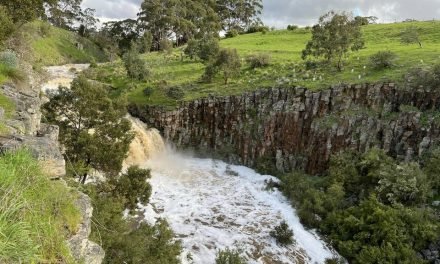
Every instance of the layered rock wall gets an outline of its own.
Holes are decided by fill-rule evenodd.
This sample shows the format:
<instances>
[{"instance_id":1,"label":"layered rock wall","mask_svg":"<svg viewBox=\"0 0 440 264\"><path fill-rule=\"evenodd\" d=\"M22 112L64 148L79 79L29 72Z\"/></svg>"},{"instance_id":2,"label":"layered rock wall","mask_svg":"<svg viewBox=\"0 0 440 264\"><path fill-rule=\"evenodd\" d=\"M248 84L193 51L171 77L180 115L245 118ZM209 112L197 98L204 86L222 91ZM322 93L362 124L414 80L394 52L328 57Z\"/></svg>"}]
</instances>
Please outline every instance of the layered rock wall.
<instances>
[{"instance_id":1,"label":"layered rock wall","mask_svg":"<svg viewBox=\"0 0 440 264\"><path fill-rule=\"evenodd\" d=\"M345 149L351 149L363 152L374 147L382 148L393 157L409 160L417 157L440 139L440 93L434 89L404 90L392 84L343 85L320 91L313 91L302 88L282 88L256 91L239 96L213 97L182 103L176 111L167 111L158 107L132 105L128 108L132 115L139 118L151 126L159 129L167 140L182 148L192 148L197 152L212 153L230 162L260 168L275 168L279 171L290 171L294 169L303 169L309 173L321 173L328 167L329 159L332 154Z\"/></svg>"}]
</instances>

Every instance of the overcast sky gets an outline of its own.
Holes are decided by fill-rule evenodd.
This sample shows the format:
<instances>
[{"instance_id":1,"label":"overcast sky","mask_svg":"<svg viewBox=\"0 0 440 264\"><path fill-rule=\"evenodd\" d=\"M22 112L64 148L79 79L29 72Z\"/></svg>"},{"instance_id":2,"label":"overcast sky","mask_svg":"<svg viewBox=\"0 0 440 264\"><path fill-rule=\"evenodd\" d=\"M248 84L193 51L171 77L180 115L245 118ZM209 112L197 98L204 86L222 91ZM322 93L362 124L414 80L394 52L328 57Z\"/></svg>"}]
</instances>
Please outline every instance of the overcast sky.
<instances>
[{"instance_id":1,"label":"overcast sky","mask_svg":"<svg viewBox=\"0 0 440 264\"><path fill-rule=\"evenodd\" d=\"M263 22L268 25L282 28L289 24L296 24L304 26L314 24L319 16L330 10L339 10L352 11L355 15L370 16L377 16L381 22L389 22L400 21L409 18L421 20L440 19L440 0L346 0L264 0L264 12L262 18ZM96 9L98 16L104 21L119 19L132 18L136 17L138 11L142 0L84 0L83 6Z\"/></svg>"}]
</instances>

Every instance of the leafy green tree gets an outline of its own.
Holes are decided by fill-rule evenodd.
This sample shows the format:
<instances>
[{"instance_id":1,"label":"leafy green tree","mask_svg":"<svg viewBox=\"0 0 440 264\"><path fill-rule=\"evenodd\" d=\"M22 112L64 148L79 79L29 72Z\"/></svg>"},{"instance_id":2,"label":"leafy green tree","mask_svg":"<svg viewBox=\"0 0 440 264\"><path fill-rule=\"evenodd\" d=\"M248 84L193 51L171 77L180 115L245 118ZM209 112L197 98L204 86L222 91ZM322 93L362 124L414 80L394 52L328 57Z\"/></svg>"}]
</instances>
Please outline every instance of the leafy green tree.
<instances>
[{"instance_id":1,"label":"leafy green tree","mask_svg":"<svg viewBox=\"0 0 440 264\"><path fill-rule=\"evenodd\" d=\"M2 6L6 9L8 14L14 23L15 23L19 26L25 23L33 20L40 17L43 17L45 13L45 6L46 4L50 5L56 3L58 0L12 0L14 1L8 0L0 0L0 6Z\"/></svg>"},{"instance_id":2,"label":"leafy green tree","mask_svg":"<svg viewBox=\"0 0 440 264\"><path fill-rule=\"evenodd\" d=\"M136 166L129 168L126 173L123 174L118 178L116 186L116 190L117 195L121 196L125 201L124 206L132 211L136 209L138 203L147 204L151 195L152 186L146 181L151 178L151 171L149 170L142 169Z\"/></svg>"},{"instance_id":3,"label":"leafy green tree","mask_svg":"<svg viewBox=\"0 0 440 264\"><path fill-rule=\"evenodd\" d=\"M222 49L217 56L213 62L212 62L206 67L204 76L205 80L209 81L219 72L223 73L224 84L227 85L230 78L239 75L240 70L241 66L241 60L236 49Z\"/></svg>"},{"instance_id":4,"label":"leafy green tree","mask_svg":"<svg viewBox=\"0 0 440 264\"><path fill-rule=\"evenodd\" d=\"M125 118L126 112L125 102L120 100L116 101L111 100L107 95L107 91L100 85L87 80L83 76L73 81L71 89L64 87L60 87L57 92L51 96L51 101L44 105L43 110L48 121L60 127L60 140L65 148L66 160L70 163L78 166L74 171L82 171L80 177L82 182L85 182L91 168L101 171L110 175L116 175L122 170L122 163L125 158L129 148L129 145L133 138L130 122Z\"/></svg>"},{"instance_id":5,"label":"leafy green tree","mask_svg":"<svg viewBox=\"0 0 440 264\"><path fill-rule=\"evenodd\" d=\"M148 31L147 31L139 38L138 43L138 44L140 51L142 54L150 52L152 48L153 37L151 33Z\"/></svg>"},{"instance_id":6,"label":"leafy green tree","mask_svg":"<svg viewBox=\"0 0 440 264\"><path fill-rule=\"evenodd\" d=\"M120 21L112 21L105 23L98 33L99 39L95 41L97 44L102 46L104 42L106 45L103 47L109 47L109 49L113 49L113 46L116 46L118 50L118 54L121 55L128 51L132 46L139 38L139 29L137 21L132 19L127 19Z\"/></svg>"},{"instance_id":7,"label":"leafy green tree","mask_svg":"<svg viewBox=\"0 0 440 264\"><path fill-rule=\"evenodd\" d=\"M415 44L413 43L419 44L420 49L421 48L423 47L420 37L419 30L418 28L414 26L409 26L411 27L407 27L401 34L401 42L404 44Z\"/></svg>"},{"instance_id":8,"label":"leafy green tree","mask_svg":"<svg viewBox=\"0 0 440 264\"><path fill-rule=\"evenodd\" d=\"M196 57L198 57L203 63L207 63L218 55L220 51L220 47L218 39L214 37L210 36L207 36L199 40L191 40L189 41L187 46L184 51L185 54L192 59Z\"/></svg>"},{"instance_id":9,"label":"leafy green tree","mask_svg":"<svg viewBox=\"0 0 440 264\"><path fill-rule=\"evenodd\" d=\"M216 11L219 15L221 20L222 28L225 31L235 30L243 32L247 30L251 25L256 23L260 23L259 16L262 12L263 6L262 0L219 0L215 2L217 3Z\"/></svg>"},{"instance_id":10,"label":"leafy green tree","mask_svg":"<svg viewBox=\"0 0 440 264\"><path fill-rule=\"evenodd\" d=\"M336 13L332 11L320 17L318 25L313 26L312 33L312 39L307 44L302 53L302 57L304 60L311 56L324 58L329 62L336 59L337 65L337 69L341 72L343 65L343 57L350 51L357 51L364 47L364 41L362 37L361 27L351 16L346 13Z\"/></svg>"},{"instance_id":11,"label":"leafy green tree","mask_svg":"<svg viewBox=\"0 0 440 264\"><path fill-rule=\"evenodd\" d=\"M79 17L82 10L81 9L82 0L58 0L48 4L48 20L54 25L58 27L70 30L73 30L74 24L76 22L79 20Z\"/></svg>"}]
</instances>

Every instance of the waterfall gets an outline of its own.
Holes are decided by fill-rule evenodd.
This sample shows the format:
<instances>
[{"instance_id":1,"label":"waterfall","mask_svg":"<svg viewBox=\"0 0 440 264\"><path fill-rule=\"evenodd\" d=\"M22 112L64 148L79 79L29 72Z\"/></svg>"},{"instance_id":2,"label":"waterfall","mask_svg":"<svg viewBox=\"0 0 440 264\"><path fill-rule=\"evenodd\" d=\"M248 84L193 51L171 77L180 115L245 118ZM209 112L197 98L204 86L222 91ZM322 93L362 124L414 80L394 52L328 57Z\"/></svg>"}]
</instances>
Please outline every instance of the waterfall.
<instances>
[{"instance_id":1,"label":"waterfall","mask_svg":"<svg viewBox=\"0 0 440 264\"><path fill-rule=\"evenodd\" d=\"M135 135L135 136L129 147L129 152L124 162L123 167L126 168L135 165L139 166L144 167L147 161L149 160L155 155L159 154L165 150L165 143L158 130L153 128L147 128L145 124L141 121L130 116L126 118L130 120L132 127L132 131Z\"/></svg>"}]
</instances>

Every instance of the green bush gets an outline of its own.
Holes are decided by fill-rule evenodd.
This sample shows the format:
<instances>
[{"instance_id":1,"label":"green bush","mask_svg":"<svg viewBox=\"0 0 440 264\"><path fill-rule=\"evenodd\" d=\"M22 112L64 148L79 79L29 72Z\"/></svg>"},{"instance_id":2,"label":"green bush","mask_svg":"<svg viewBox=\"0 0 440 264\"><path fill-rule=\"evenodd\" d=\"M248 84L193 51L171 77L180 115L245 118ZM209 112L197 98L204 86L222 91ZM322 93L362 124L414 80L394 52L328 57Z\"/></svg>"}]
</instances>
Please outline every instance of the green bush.
<instances>
[{"instance_id":1,"label":"green bush","mask_svg":"<svg viewBox=\"0 0 440 264\"><path fill-rule=\"evenodd\" d=\"M12 20L8 14L7 10L1 4L0 6L0 46L2 45L3 41L4 41L13 33L14 29L14 24Z\"/></svg>"},{"instance_id":2,"label":"green bush","mask_svg":"<svg viewBox=\"0 0 440 264\"><path fill-rule=\"evenodd\" d=\"M148 204L152 189L151 186L146 180L151 178L151 174L149 170L142 169L136 166L129 168L126 173L123 174L118 178L115 191L124 201L124 207L129 209L133 212L137 207L137 203Z\"/></svg>"},{"instance_id":3,"label":"green bush","mask_svg":"<svg viewBox=\"0 0 440 264\"><path fill-rule=\"evenodd\" d=\"M168 39L162 39L159 44L160 48L159 50L162 52L169 54L171 54L173 50L173 42Z\"/></svg>"},{"instance_id":4,"label":"green bush","mask_svg":"<svg viewBox=\"0 0 440 264\"><path fill-rule=\"evenodd\" d=\"M274 238L276 239L277 243L278 243L285 246L293 243L293 232L291 229L290 230L288 225L284 220L280 225L276 226L273 231L270 232L270 235Z\"/></svg>"},{"instance_id":5,"label":"green bush","mask_svg":"<svg viewBox=\"0 0 440 264\"><path fill-rule=\"evenodd\" d=\"M246 33L249 34L260 32L264 34L270 31L270 28L267 26L256 24L251 26L247 29Z\"/></svg>"},{"instance_id":6,"label":"green bush","mask_svg":"<svg viewBox=\"0 0 440 264\"><path fill-rule=\"evenodd\" d=\"M216 264L244 264L246 263L244 258L240 256L240 252L238 250L234 250L227 248L225 250L221 250L217 252L216 260Z\"/></svg>"},{"instance_id":7,"label":"green bush","mask_svg":"<svg viewBox=\"0 0 440 264\"><path fill-rule=\"evenodd\" d=\"M42 22L39 27L40 33L42 37L46 37L50 36L51 30L51 26L50 24L46 22Z\"/></svg>"},{"instance_id":8,"label":"green bush","mask_svg":"<svg viewBox=\"0 0 440 264\"><path fill-rule=\"evenodd\" d=\"M271 61L271 56L268 54L258 54L254 55L251 55L246 58L246 60L250 67L251 68L253 69L266 67L270 65Z\"/></svg>"},{"instance_id":9,"label":"green bush","mask_svg":"<svg viewBox=\"0 0 440 264\"><path fill-rule=\"evenodd\" d=\"M18 67L18 65L19 61L17 56L16 53L10 50L5 51L1 52L0 53L0 64L2 64L12 69L14 69Z\"/></svg>"},{"instance_id":10,"label":"green bush","mask_svg":"<svg viewBox=\"0 0 440 264\"><path fill-rule=\"evenodd\" d=\"M426 67L416 67L409 69L405 76L405 80L407 85L411 88L417 88L421 87L426 88L440 89L440 63L432 66Z\"/></svg>"},{"instance_id":11,"label":"green bush","mask_svg":"<svg viewBox=\"0 0 440 264\"><path fill-rule=\"evenodd\" d=\"M196 40L192 39L193 40L189 40L185 49L184 50L184 54L190 58L191 60L195 59L198 55L200 51L200 42Z\"/></svg>"},{"instance_id":12,"label":"green bush","mask_svg":"<svg viewBox=\"0 0 440 264\"><path fill-rule=\"evenodd\" d=\"M299 27L296 25L288 25L287 28L287 30L292 31L294 31L298 29Z\"/></svg>"},{"instance_id":13,"label":"green bush","mask_svg":"<svg viewBox=\"0 0 440 264\"><path fill-rule=\"evenodd\" d=\"M370 59L370 64L373 68L377 70L381 70L394 67L397 56L394 52L388 51L380 51L370 56L369 61Z\"/></svg>"},{"instance_id":14,"label":"green bush","mask_svg":"<svg viewBox=\"0 0 440 264\"><path fill-rule=\"evenodd\" d=\"M169 98L176 100L181 100L185 95L185 93L182 87L178 86L175 86L168 88L166 93Z\"/></svg>"},{"instance_id":15,"label":"green bush","mask_svg":"<svg viewBox=\"0 0 440 264\"><path fill-rule=\"evenodd\" d=\"M198 56L202 61L206 63L213 59L217 56L220 51L220 47L218 39L214 37L205 37L199 41L199 47Z\"/></svg>"},{"instance_id":16,"label":"green bush","mask_svg":"<svg viewBox=\"0 0 440 264\"><path fill-rule=\"evenodd\" d=\"M239 31L235 29L230 29L232 30L227 31L225 35L225 38L233 38L238 36L239 35Z\"/></svg>"},{"instance_id":17,"label":"green bush","mask_svg":"<svg viewBox=\"0 0 440 264\"><path fill-rule=\"evenodd\" d=\"M128 77L141 81L145 80L150 76L150 72L147 68L145 61L143 60L139 57L139 53L134 49L133 49L129 51L123 56L124 65L126 69Z\"/></svg>"}]
</instances>

